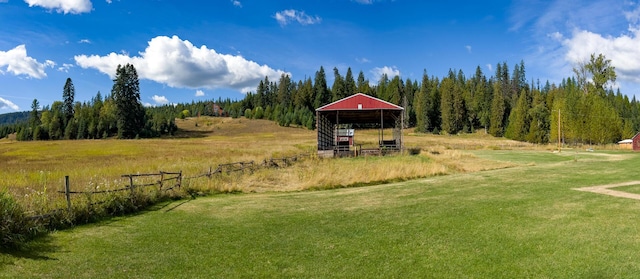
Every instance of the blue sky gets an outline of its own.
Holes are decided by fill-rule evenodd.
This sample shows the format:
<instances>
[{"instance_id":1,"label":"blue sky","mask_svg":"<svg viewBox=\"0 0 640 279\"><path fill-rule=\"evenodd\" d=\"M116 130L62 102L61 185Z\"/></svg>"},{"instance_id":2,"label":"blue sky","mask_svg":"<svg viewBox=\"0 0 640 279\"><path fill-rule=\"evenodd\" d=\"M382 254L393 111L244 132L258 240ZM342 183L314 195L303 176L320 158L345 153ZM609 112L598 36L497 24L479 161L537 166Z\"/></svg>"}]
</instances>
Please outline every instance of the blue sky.
<instances>
[{"instance_id":1,"label":"blue sky","mask_svg":"<svg viewBox=\"0 0 640 279\"><path fill-rule=\"evenodd\" d=\"M242 99L246 91L254 91L259 81L267 76L276 81L282 73L290 74L295 82L312 76L323 65L330 86L333 80L333 68L337 67L343 76L349 66L355 75L361 70L371 82L376 82L382 73L420 80L424 69L431 75L442 77L451 69L460 69L469 77L479 65L488 77L498 62L506 62L512 71L514 64L525 61L527 80L559 82L573 74L571 70L577 63L587 61L590 53L604 53L616 68L619 79L613 86L628 95L640 95L640 4L636 1L595 0L591 1L561 0L469 1L349 0L300 0L282 1L243 0L185 1L162 0L0 0L0 113L28 110L34 98L43 106L62 99L62 90L67 77L72 78L76 91L75 101L87 101L99 91L104 95L110 93L117 64L133 63L140 77L142 102L148 106L217 98Z\"/></svg>"}]
</instances>

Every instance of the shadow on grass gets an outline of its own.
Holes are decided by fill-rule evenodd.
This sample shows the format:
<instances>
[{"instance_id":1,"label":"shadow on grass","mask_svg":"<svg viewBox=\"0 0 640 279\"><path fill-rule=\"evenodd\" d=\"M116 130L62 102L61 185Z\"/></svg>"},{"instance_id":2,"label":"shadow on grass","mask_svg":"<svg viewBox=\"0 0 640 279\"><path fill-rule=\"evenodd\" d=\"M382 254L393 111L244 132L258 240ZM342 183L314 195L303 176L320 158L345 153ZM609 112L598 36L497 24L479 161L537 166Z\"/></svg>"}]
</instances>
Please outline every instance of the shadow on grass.
<instances>
[{"instance_id":1,"label":"shadow on grass","mask_svg":"<svg viewBox=\"0 0 640 279\"><path fill-rule=\"evenodd\" d=\"M171 206L173 207L167 209L165 212L166 213L172 211L180 206L193 200L194 199L188 199L186 200L185 200L179 203L174 206Z\"/></svg>"},{"instance_id":2,"label":"shadow on grass","mask_svg":"<svg viewBox=\"0 0 640 279\"><path fill-rule=\"evenodd\" d=\"M162 138L172 139L179 138L204 138L212 135L214 133L211 131L195 131L178 129L174 135L172 136L163 136Z\"/></svg>"},{"instance_id":3,"label":"shadow on grass","mask_svg":"<svg viewBox=\"0 0 640 279\"><path fill-rule=\"evenodd\" d=\"M53 244L53 236L46 234L30 241L20 248L10 249L6 251L2 250L0 253L0 270L6 266L14 264L15 260L23 259L43 261L58 260L58 259L50 257L49 255L55 252L59 251L60 247Z\"/></svg>"}]
</instances>

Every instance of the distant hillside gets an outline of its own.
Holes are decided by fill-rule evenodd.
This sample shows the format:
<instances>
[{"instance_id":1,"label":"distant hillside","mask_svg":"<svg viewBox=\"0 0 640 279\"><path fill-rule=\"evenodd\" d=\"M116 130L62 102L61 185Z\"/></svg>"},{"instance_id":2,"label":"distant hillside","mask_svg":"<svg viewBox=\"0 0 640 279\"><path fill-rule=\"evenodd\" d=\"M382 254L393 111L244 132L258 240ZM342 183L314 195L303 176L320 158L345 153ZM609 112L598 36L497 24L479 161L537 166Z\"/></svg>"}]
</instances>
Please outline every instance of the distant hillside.
<instances>
[{"instance_id":1,"label":"distant hillside","mask_svg":"<svg viewBox=\"0 0 640 279\"><path fill-rule=\"evenodd\" d=\"M2 125L9 124L13 124L21 122L27 122L29 117L29 111L24 111L20 112L16 112L3 114L0 114L0 126Z\"/></svg>"}]
</instances>

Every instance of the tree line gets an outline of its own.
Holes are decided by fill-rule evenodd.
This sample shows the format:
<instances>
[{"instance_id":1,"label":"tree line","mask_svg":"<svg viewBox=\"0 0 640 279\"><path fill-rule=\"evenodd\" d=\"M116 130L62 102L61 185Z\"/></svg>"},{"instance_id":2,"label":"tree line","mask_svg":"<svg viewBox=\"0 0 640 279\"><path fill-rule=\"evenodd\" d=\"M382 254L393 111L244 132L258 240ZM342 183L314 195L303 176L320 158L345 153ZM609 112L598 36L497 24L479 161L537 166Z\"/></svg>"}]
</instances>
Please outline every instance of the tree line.
<instances>
[{"instance_id":1,"label":"tree line","mask_svg":"<svg viewBox=\"0 0 640 279\"><path fill-rule=\"evenodd\" d=\"M37 99L33 100L30 113L27 122L6 126L7 131L16 132L16 138L23 141L30 140L85 139L96 139L116 136L123 139L128 139L144 137L154 137L164 134L171 134L178 130L173 116L145 109L140 100L140 93L138 76L133 64L118 65L111 94L103 97L99 91L89 102L74 102L75 90L71 77L67 79L63 88L62 101L54 101L52 105L41 108Z\"/></svg>"},{"instance_id":2,"label":"tree line","mask_svg":"<svg viewBox=\"0 0 640 279\"><path fill-rule=\"evenodd\" d=\"M274 120L286 127L293 124L315 129L315 108L357 93L364 93L406 108L404 128L414 127L415 132L445 134L472 133L480 129L494 136L535 143L557 142L558 138L569 144L605 144L632 137L640 128L640 104L633 96L631 100L619 91L614 92L610 85L616 80L615 68L605 56L593 54L589 61L578 65L574 70L575 76L566 78L559 84L546 83L542 85L539 80L527 81L524 61L514 65L511 72L506 62L497 63L494 75L486 76L478 65L473 76L468 77L460 70L450 70L446 76L440 78L428 75L425 69L420 81L384 75L373 85L365 78L362 70L355 78L350 67L343 77L337 68L333 68L334 82L330 88L327 84L324 68L320 67L313 80L309 78L293 83L288 75L282 75L277 83L266 78L260 82L255 92L247 93L244 99L227 104L232 116Z\"/></svg>"},{"instance_id":3,"label":"tree line","mask_svg":"<svg viewBox=\"0 0 640 279\"><path fill-rule=\"evenodd\" d=\"M613 92L611 85L616 79L615 69L605 56L593 54L588 61L578 65L574 70L575 76L565 78L559 85L526 79L525 62L516 63L511 72L506 62L497 63L493 75L487 76L478 65L472 76L466 76L463 71L450 69L445 77L430 76L425 69L420 80L402 79L397 75L391 78L384 73L376 83L370 82L361 70L355 78L350 67L343 76L337 68L333 68L333 85L328 85L325 71L322 65L314 76L295 82L287 75L281 75L278 81L272 81L267 77L260 81L255 92L249 92L240 100L223 99L176 104L145 108L140 104L139 88L135 69L130 65L119 67L111 94L103 98L99 93L88 103L73 102L74 88L69 78L64 87L62 100L40 110L36 99L32 105L31 115L27 124L2 126L0 133L18 132L18 139L58 139L103 138L115 136L122 138L149 137L176 133L175 119L201 115L241 117L273 120L284 126L297 126L315 130L315 108L357 93L364 93L406 108L404 128L413 128L416 132L443 134L471 133L481 130L494 136L535 143L555 142L559 139L569 144L604 144L631 137L640 129L640 104L633 96L631 100L619 91ZM224 109L224 114L214 110L214 104Z\"/></svg>"}]
</instances>

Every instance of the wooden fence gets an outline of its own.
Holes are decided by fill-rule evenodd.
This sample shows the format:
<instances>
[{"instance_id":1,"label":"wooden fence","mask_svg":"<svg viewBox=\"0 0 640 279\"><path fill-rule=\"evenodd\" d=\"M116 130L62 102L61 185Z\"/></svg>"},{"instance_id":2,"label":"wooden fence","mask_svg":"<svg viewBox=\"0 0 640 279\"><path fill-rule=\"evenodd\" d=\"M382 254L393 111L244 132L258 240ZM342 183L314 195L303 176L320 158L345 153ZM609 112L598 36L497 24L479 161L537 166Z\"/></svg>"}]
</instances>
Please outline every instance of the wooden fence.
<instances>
[{"instance_id":1,"label":"wooden fence","mask_svg":"<svg viewBox=\"0 0 640 279\"><path fill-rule=\"evenodd\" d=\"M300 160L309 157L309 154L301 154L296 156L266 159L259 163L252 161L219 164L215 169L210 166L208 172L188 177L183 177L182 171L174 172L159 171L158 173L136 174L125 174L120 177L128 181L121 188L112 189L82 191L72 190L69 176L65 176L65 180L64 191L57 191L57 193L64 194L66 199L66 209L57 209L45 214L30 216L29 218L35 220L47 219L60 212L66 210L71 211L72 207L72 195L84 195L107 194L111 193L129 191L132 198L138 191L148 187L158 187L158 191L166 192L172 190L180 189L184 180L188 180L202 178L206 177L210 179L215 175L226 174L237 172L247 172L252 173L258 169L287 167ZM91 206L99 205L105 201L101 201L88 204Z\"/></svg>"}]
</instances>

